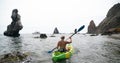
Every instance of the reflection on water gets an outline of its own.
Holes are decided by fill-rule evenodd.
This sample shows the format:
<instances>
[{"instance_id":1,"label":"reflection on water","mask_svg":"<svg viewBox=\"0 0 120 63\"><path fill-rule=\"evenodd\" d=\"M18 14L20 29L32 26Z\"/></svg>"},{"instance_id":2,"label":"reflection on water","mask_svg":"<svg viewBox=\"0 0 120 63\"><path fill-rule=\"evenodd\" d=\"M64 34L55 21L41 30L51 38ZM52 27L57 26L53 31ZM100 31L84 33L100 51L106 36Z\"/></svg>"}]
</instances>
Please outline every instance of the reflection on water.
<instances>
[{"instance_id":1,"label":"reflection on water","mask_svg":"<svg viewBox=\"0 0 120 63\"><path fill-rule=\"evenodd\" d=\"M74 53L72 57L70 59L59 61L61 62L55 62L58 63L120 63L120 40L118 37L117 39L110 36L91 36L87 34L77 34L72 37L73 41L72 46L73 44L74 49ZM45 51L49 51L55 47L57 43L60 39L60 36L65 35L67 37L68 37L72 34L56 34L55 37L49 37L52 35L48 35L48 38L47 39L33 38L37 36L36 35L28 34L24 34L26 35L22 35L19 37L8 37L1 35L0 36L0 43L1 41L0 46L0 55L7 53L20 51L21 52L28 52L29 56L31 57L31 59L30 63L56 63L51 60L52 53L48 53Z\"/></svg>"},{"instance_id":2,"label":"reflection on water","mask_svg":"<svg viewBox=\"0 0 120 63\"><path fill-rule=\"evenodd\" d=\"M53 63L71 63L71 58L67 59L66 59L56 62L53 61Z\"/></svg>"},{"instance_id":3,"label":"reflection on water","mask_svg":"<svg viewBox=\"0 0 120 63\"><path fill-rule=\"evenodd\" d=\"M15 52L22 52L22 41L21 37L9 37L1 35L0 38L1 39L0 42L1 42L0 45L0 55L3 54L5 54Z\"/></svg>"},{"instance_id":4,"label":"reflection on water","mask_svg":"<svg viewBox=\"0 0 120 63\"><path fill-rule=\"evenodd\" d=\"M104 42L103 49L104 51L105 49L106 53L101 55L109 59L108 62L111 63L117 63L118 62L119 63L120 61L120 44L117 44L120 42L116 43L115 41L115 43L110 41L105 43Z\"/></svg>"},{"instance_id":5,"label":"reflection on water","mask_svg":"<svg viewBox=\"0 0 120 63\"><path fill-rule=\"evenodd\" d=\"M8 47L11 52L21 52L22 50L21 51L22 45L22 41L21 37L12 37L8 40L10 40Z\"/></svg>"}]
</instances>

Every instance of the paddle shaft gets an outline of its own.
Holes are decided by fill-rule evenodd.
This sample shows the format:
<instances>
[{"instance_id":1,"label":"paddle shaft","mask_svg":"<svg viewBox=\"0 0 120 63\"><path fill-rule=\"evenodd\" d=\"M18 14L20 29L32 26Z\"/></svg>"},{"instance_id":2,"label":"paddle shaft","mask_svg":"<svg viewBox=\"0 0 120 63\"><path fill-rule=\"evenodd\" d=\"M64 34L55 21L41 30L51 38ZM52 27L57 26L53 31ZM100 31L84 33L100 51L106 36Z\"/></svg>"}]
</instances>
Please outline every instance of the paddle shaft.
<instances>
[{"instance_id":1,"label":"paddle shaft","mask_svg":"<svg viewBox=\"0 0 120 63\"><path fill-rule=\"evenodd\" d=\"M78 32L82 30L85 26L86 25L84 25L80 27L77 32L76 32L69 37L71 37L77 33Z\"/></svg>"}]
</instances>

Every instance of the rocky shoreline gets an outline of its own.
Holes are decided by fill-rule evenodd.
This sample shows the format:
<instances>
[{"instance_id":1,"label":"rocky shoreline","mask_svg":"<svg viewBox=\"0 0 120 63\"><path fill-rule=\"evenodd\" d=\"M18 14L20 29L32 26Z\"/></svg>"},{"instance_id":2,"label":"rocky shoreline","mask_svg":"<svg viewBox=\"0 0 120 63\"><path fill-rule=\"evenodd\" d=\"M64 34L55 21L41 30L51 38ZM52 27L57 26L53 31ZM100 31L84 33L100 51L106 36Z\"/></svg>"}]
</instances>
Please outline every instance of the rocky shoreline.
<instances>
[{"instance_id":1,"label":"rocky shoreline","mask_svg":"<svg viewBox=\"0 0 120 63\"><path fill-rule=\"evenodd\" d=\"M113 34L109 36L110 38L119 39L120 39L120 34Z\"/></svg>"},{"instance_id":2,"label":"rocky shoreline","mask_svg":"<svg viewBox=\"0 0 120 63\"><path fill-rule=\"evenodd\" d=\"M27 53L15 52L12 53L8 53L1 56L0 55L1 59L0 57L0 63L20 63L24 61L29 60L27 59L28 55Z\"/></svg>"}]
</instances>

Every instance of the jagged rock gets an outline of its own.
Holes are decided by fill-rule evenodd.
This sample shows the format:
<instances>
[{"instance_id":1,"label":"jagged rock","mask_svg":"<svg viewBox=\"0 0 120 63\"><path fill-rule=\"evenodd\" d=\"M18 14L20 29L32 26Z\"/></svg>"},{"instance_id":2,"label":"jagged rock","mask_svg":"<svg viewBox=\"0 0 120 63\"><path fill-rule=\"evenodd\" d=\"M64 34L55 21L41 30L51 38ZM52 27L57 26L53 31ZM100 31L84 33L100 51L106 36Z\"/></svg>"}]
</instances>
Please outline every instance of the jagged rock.
<instances>
[{"instance_id":1,"label":"jagged rock","mask_svg":"<svg viewBox=\"0 0 120 63\"><path fill-rule=\"evenodd\" d=\"M86 33L93 34L94 34L96 30L96 26L93 20L91 20L89 25L88 28L88 32Z\"/></svg>"},{"instance_id":2,"label":"jagged rock","mask_svg":"<svg viewBox=\"0 0 120 63\"><path fill-rule=\"evenodd\" d=\"M59 34L59 32L56 26L53 33L54 34Z\"/></svg>"},{"instance_id":3,"label":"jagged rock","mask_svg":"<svg viewBox=\"0 0 120 63\"><path fill-rule=\"evenodd\" d=\"M40 34L40 38L47 38L47 35L45 34Z\"/></svg>"},{"instance_id":4,"label":"jagged rock","mask_svg":"<svg viewBox=\"0 0 120 63\"><path fill-rule=\"evenodd\" d=\"M104 20L99 24L97 28L96 33L103 33L104 34L109 33L109 30L113 28L120 28L120 3L116 4L108 11L108 12Z\"/></svg>"},{"instance_id":5,"label":"jagged rock","mask_svg":"<svg viewBox=\"0 0 120 63\"><path fill-rule=\"evenodd\" d=\"M0 58L0 63L17 63L21 61L22 61L28 57L28 54L19 52L12 52L14 53L10 53L4 54L2 58Z\"/></svg>"},{"instance_id":6,"label":"jagged rock","mask_svg":"<svg viewBox=\"0 0 120 63\"><path fill-rule=\"evenodd\" d=\"M4 35L9 36L17 37L20 36L19 32L23 27L20 20L20 15L18 14L18 10L17 9L13 9L11 19L12 17L12 20L11 25L10 23L7 27L7 31L4 32Z\"/></svg>"}]
</instances>

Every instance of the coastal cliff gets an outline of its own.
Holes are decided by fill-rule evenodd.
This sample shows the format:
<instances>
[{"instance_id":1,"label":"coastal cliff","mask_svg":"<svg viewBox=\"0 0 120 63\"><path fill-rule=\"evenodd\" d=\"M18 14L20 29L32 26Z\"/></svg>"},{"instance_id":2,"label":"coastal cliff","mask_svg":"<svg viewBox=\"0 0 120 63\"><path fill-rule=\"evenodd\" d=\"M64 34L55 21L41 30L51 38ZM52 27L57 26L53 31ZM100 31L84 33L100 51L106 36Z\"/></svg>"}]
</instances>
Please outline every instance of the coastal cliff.
<instances>
[{"instance_id":1,"label":"coastal cliff","mask_svg":"<svg viewBox=\"0 0 120 63\"><path fill-rule=\"evenodd\" d=\"M120 33L120 3L115 4L112 8L111 7L107 14L105 18L103 20L96 28L95 32L93 33L107 35L107 34ZM91 29L93 28L89 26L88 29L88 34L89 32L90 34L89 29ZM91 23L90 24L91 26ZM93 29L93 31L94 31L94 30Z\"/></svg>"},{"instance_id":2,"label":"coastal cliff","mask_svg":"<svg viewBox=\"0 0 120 63\"><path fill-rule=\"evenodd\" d=\"M110 29L115 28L120 28L120 3L116 4L108 11L108 12L104 20L99 24L97 29L96 32L99 33L108 33ZM111 32L112 32L112 31L111 30Z\"/></svg>"}]
</instances>

